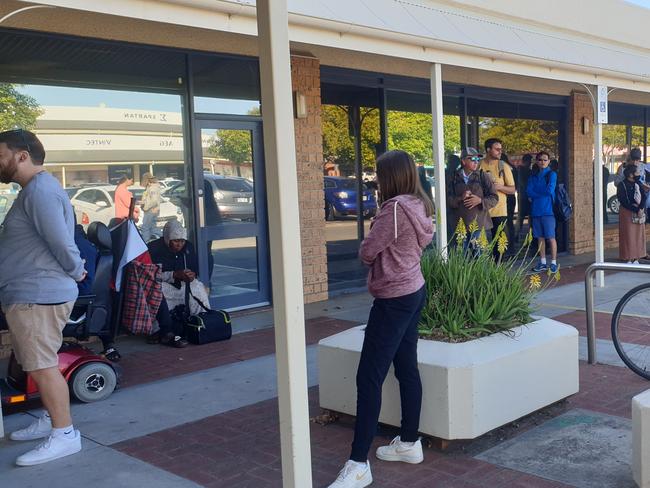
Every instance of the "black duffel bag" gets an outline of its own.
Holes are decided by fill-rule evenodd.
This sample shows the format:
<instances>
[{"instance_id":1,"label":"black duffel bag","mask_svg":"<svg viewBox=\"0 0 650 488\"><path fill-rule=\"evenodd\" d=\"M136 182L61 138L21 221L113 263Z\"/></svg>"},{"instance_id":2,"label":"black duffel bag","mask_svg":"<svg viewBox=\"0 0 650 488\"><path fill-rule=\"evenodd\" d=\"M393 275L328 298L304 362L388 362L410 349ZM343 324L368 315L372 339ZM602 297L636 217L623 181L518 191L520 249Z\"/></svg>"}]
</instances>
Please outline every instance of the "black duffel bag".
<instances>
[{"instance_id":1,"label":"black duffel bag","mask_svg":"<svg viewBox=\"0 0 650 488\"><path fill-rule=\"evenodd\" d=\"M232 334L231 319L228 312L220 310L210 310L198 299L191 293L189 283L185 283L185 306L184 308L187 313L184 322L184 334L189 342L198 345L231 339ZM195 300L204 311L198 314L189 314L189 295Z\"/></svg>"}]
</instances>

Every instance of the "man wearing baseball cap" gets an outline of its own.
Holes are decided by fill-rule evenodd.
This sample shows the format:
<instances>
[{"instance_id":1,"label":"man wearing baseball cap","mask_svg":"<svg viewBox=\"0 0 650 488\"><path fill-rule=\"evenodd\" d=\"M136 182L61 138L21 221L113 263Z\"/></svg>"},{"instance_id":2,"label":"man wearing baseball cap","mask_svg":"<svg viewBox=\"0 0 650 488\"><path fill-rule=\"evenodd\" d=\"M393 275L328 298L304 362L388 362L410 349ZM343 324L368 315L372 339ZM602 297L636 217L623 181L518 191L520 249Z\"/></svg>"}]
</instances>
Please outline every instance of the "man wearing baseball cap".
<instances>
[{"instance_id":1,"label":"man wearing baseball cap","mask_svg":"<svg viewBox=\"0 0 650 488\"><path fill-rule=\"evenodd\" d=\"M448 192L448 204L452 211L452 219L455 230L461 217L467 228L475 219L478 225L478 230L467 237L466 245L477 239L481 229L491 230L492 226L492 221L489 214L489 209L495 206L499 200L493 181L477 168L483 156L474 147L465 147L461 153L461 167L452 175Z\"/></svg>"}]
</instances>

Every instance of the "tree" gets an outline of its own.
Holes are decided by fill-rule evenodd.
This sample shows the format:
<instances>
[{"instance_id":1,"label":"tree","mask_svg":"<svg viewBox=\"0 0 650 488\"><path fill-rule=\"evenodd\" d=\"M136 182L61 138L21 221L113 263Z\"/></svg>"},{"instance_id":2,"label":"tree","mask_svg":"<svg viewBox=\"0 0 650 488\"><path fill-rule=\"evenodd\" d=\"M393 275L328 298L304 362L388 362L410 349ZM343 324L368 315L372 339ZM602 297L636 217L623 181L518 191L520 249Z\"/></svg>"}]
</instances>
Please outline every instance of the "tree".
<instances>
[{"instance_id":1,"label":"tree","mask_svg":"<svg viewBox=\"0 0 650 488\"><path fill-rule=\"evenodd\" d=\"M329 105L322 105L322 128L323 154L325 161L332 157L338 165L342 175L353 175L355 171L355 156L354 139L349 130L349 121L348 108L343 106ZM362 165L364 169L370 168L374 169L374 164L376 157L376 146L379 142L379 114L377 109L362 108L361 112L363 119L361 130L362 160Z\"/></svg>"},{"instance_id":2,"label":"tree","mask_svg":"<svg viewBox=\"0 0 650 488\"><path fill-rule=\"evenodd\" d=\"M0 83L0 131L9 130L14 128L33 129L36 125L37 118L42 115L43 111L37 101L32 97L21 93L16 89L17 85L5 83Z\"/></svg>"},{"instance_id":3,"label":"tree","mask_svg":"<svg viewBox=\"0 0 650 488\"><path fill-rule=\"evenodd\" d=\"M535 153L543 150L557 156L559 151L558 142L558 122L528 119L482 118L479 125L479 135L481 142L491 138L497 138L502 140L505 152L511 154Z\"/></svg>"},{"instance_id":4,"label":"tree","mask_svg":"<svg viewBox=\"0 0 650 488\"><path fill-rule=\"evenodd\" d=\"M240 164L252 161L252 155L251 140L249 132L244 130L219 130L211 141L207 151L208 155L217 158L227 160L235 164L237 171L237 175L241 176Z\"/></svg>"}]
</instances>

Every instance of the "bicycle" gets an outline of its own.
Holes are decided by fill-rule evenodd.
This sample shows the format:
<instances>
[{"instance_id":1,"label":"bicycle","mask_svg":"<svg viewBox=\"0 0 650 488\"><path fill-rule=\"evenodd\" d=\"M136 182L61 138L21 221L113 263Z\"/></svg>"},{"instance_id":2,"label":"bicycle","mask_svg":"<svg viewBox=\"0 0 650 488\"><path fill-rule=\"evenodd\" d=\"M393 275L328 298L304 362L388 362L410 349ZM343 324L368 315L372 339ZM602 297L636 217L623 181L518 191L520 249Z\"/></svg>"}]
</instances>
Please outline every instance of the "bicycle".
<instances>
[{"instance_id":1,"label":"bicycle","mask_svg":"<svg viewBox=\"0 0 650 488\"><path fill-rule=\"evenodd\" d=\"M636 374L650 381L650 282L635 287L626 293L619 301L612 316L611 327L612 339L617 352L624 363Z\"/></svg>"}]
</instances>

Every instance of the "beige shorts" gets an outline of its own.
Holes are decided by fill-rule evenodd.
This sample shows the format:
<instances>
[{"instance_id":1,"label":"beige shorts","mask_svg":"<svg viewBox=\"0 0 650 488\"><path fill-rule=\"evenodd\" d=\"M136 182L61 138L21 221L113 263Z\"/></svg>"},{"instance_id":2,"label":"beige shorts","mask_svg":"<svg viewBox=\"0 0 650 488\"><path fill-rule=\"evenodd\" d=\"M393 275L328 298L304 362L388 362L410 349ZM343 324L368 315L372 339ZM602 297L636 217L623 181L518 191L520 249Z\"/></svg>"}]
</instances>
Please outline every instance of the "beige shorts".
<instances>
[{"instance_id":1,"label":"beige shorts","mask_svg":"<svg viewBox=\"0 0 650 488\"><path fill-rule=\"evenodd\" d=\"M16 304L2 306L10 333L15 356L24 371L32 371L59 366L57 353L62 344L62 332L73 308L73 301L58 305Z\"/></svg>"}]
</instances>

